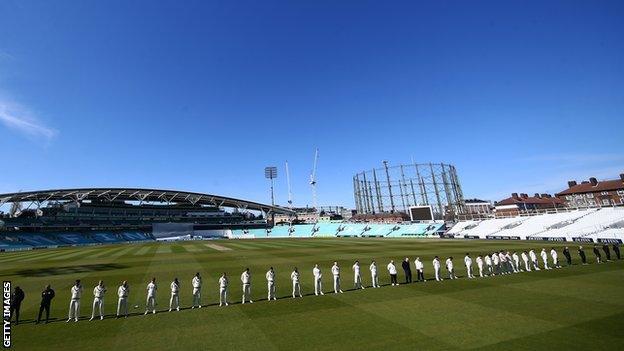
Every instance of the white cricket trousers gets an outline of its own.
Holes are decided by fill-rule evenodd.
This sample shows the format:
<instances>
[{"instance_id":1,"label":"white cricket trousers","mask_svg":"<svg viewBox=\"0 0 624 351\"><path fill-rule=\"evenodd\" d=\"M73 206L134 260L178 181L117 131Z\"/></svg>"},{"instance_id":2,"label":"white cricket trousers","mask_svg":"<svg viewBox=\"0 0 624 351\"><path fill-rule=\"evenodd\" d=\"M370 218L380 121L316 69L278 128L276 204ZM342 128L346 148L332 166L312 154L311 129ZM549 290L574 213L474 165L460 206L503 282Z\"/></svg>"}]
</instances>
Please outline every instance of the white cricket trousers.
<instances>
[{"instance_id":1,"label":"white cricket trousers","mask_svg":"<svg viewBox=\"0 0 624 351\"><path fill-rule=\"evenodd\" d=\"M80 299L71 299L70 301L68 317L69 319L73 319L78 320L79 316L80 304Z\"/></svg>"},{"instance_id":2,"label":"white cricket trousers","mask_svg":"<svg viewBox=\"0 0 624 351\"><path fill-rule=\"evenodd\" d=\"M483 277L483 267L482 263L480 266L478 263L479 276L482 277Z\"/></svg>"},{"instance_id":3,"label":"white cricket trousers","mask_svg":"<svg viewBox=\"0 0 624 351\"><path fill-rule=\"evenodd\" d=\"M96 311L99 311L99 316L102 317L103 317L103 298L94 298L92 309L92 313L91 318L94 318L96 314Z\"/></svg>"},{"instance_id":4,"label":"white cricket trousers","mask_svg":"<svg viewBox=\"0 0 624 351\"><path fill-rule=\"evenodd\" d=\"M372 281L372 285L374 288L378 288L379 286L378 279L378 275L376 273L372 273L371 275Z\"/></svg>"},{"instance_id":5,"label":"white cricket trousers","mask_svg":"<svg viewBox=\"0 0 624 351\"><path fill-rule=\"evenodd\" d=\"M275 282L273 281L269 281L267 282L268 296L268 300L274 299L276 295L276 291Z\"/></svg>"},{"instance_id":6,"label":"white cricket trousers","mask_svg":"<svg viewBox=\"0 0 624 351\"><path fill-rule=\"evenodd\" d=\"M193 288L193 307L196 307L201 306L201 289L199 288Z\"/></svg>"},{"instance_id":7,"label":"white cricket trousers","mask_svg":"<svg viewBox=\"0 0 624 351\"><path fill-rule=\"evenodd\" d=\"M297 296L297 295L301 297L302 296L301 291L300 283L297 281L293 281L292 296L293 298Z\"/></svg>"},{"instance_id":8,"label":"white cricket trousers","mask_svg":"<svg viewBox=\"0 0 624 351\"><path fill-rule=\"evenodd\" d=\"M227 304L227 288L220 288L220 305L225 304Z\"/></svg>"},{"instance_id":9,"label":"white cricket trousers","mask_svg":"<svg viewBox=\"0 0 624 351\"><path fill-rule=\"evenodd\" d=\"M172 293L170 299L169 309L179 309L179 294L175 293Z\"/></svg>"},{"instance_id":10,"label":"white cricket trousers","mask_svg":"<svg viewBox=\"0 0 624 351\"><path fill-rule=\"evenodd\" d=\"M127 297L123 297L118 299L117 316L121 316L122 315L127 316L128 314L128 304Z\"/></svg>"},{"instance_id":11,"label":"white cricket trousers","mask_svg":"<svg viewBox=\"0 0 624 351\"><path fill-rule=\"evenodd\" d=\"M154 312L155 310L155 296L151 295L153 296L147 296L146 303L146 311L150 311Z\"/></svg>"},{"instance_id":12,"label":"white cricket trousers","mask_svg":"<svg viewBox=\"0 0 624 351\"><path fill-rule=\"evenodd\" d=\"M544 267L547 271L548 270L550 269L548 266L548 261L547 259L543 259Z\"/></svg>"},{"instance_id":13,"label":"white cricket trousers","mask_svg":"<svg viewBox=\"0 0 624 351\"><path fill-rule=\"evenodd\" d=\"M361 275L359 274L355 274L354 277L354 286L356 289L360 289L363 288L362 283Z\"/></svg>"},{"instance_id":14,"label":"white cricket trousers","mask_svg":"<svg viewBox=\"0 0 624 351\"><path fill-rule=\"evenodd\" d=\"M333 276L334 286L334 292L337 293L341 290L340 287L340 277L339 275L335 275Z\"/></svg>"},{"instance_id":15,"label":"white cricket trousers","mask_svg":"<svg viewBox=\"0 0 624 351\"><path fill-rule=\"evenodd\" d=\"M474 276L472 274L471 265L468 265L466 266L468 278L473 278Z\"/></svg>"},{"instance_id":16,"label":"white cricket trousers","mask_svg":"<svg viewBox=\"0 0 624 351\"><path fill-rule=\"evenodd\" d=\"M244 303L247 301L245 300L251 301L250 297L251 285L249 284L243 284L242 291L243 289L242 302Z\"/></svg>"},{"instance_id":17,"label":"white cricket trousers","mask_svg":"<svg viewBox=\"0 0 624 351\"><path fill-rule=\"evenodd\" d=\"M317 295L321 293L322 293L322 280L320 277L316 277L314 278L315 294Z\"/></svg>"},{"instance_id":18,"label":"white cricket trousers","mask_svg":"<svg viewBox=\"0 0 624 351\"><path fill-rule=\"evenodd\" d=\"M525 266L525 270L527 271L531 271L529 264L529 263L528 259L527 261L524 261Z\"/></svg>"},{"instance_id":19,"label":"white cricket trousers","mask_svg":"<svg viewBox=\"0 0 624 351\"><path fill-rule=\"evenodd\" d=\"M441 280L440 277L440 268L434 267L434 272L436 281L440 281Z\"/></svg>"}]
</instances>

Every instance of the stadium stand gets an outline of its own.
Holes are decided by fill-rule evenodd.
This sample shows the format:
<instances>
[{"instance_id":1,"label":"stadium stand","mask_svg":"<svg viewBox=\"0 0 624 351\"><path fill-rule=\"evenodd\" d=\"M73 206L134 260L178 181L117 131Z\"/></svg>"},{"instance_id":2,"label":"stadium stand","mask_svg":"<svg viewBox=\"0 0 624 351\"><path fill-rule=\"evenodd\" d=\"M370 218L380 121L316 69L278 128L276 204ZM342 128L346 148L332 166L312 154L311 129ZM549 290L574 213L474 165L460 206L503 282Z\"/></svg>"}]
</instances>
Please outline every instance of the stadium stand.
<instances>
[{"instance_id":1,"label":"stadium stand","mask_svg":"<svg viewBox=\"0 0 624 351\"><path fill-rule=\"evenodd\" d=\"M357 237L361 236L367 226L366 224L346 224L342 226L342 230L339 230L337 234L338 237Z\"/></svg>"},{"instance_id":2,"label":"stadium stand","mask_svg":"<svg viewBox=\"0 0 624 351\"><path fill-rule=\"evenodd\" d=\"M313 233L313 228L316 227L312 224L304 224L300 225L297 225L293 226L293 231L290 236L296 237L307 238L312 237Z\"/></svg>"},{"instance_id":3,"label":"stadium stand","mask_svg":"<svg viewBox=\"0 0 624 351\"><path fill-rule=\"evenodd\" d=\"M436 235L436 233L442 229L445 223L409 223L407 224L397 224L390 228L390 232L385 237L426 237Z\"/></svg>"},{"instance_id":4,"label":"stadium stand","mask_svg":"<svg viewBox=\"0 0 624 351\"><path fill-rule=\"evenodd\" d=\"M66 244L73 245L82 245L98 243L94 240L90 239L87 237L81 234L75 233L59 233L55 234L57 239L62 242Z\"/></svg>"},{"instance_id":5,"label":"stadium stand","mask_svg":"<svg viewBox=\"0 0 624 351\"><path fill-rule=\"evenodd\" d=\"M254 228L250 229L234 229L226 231L226 237L230 239L243 239L264 238L271 237L271 233L267 233L267 230L263 228Z\"/></svg>"},{"instance_id":6,"label":"stadium stand","mask_svg":"<svg viewBox=\"0 0 624 351\"><path fill-rule=\"evenodd\" d=\"M91 234L91 236L95 241L102 243L116 243L124 241L117 235L113 233L105 232L98 232Z\"/></svg>"},{"instance_id":7,"label":"stadium stand","mask_svg":"<svg viewBox=\"0 0 624 351\"><path fill-rule=\"evenodd\" d=\"M218 236L233 239L270 238L353 237L381 237L398 238L413 237L426 238L430 237L500 239L573 241L608 242L615 240L624 241L624 206L595 209L582 209L526 216L465 221L457 223L447 231L445 224L437 222L425 223L399 223L395 224L379 223L320 222L315 224L279 225L272 228L226 229L220 231ZM153 235L145 231L138 230L104 231L95 230L90 232L79 232L75 231L59 232L7 233L0 235L0 251L23 250L71 245L90 245L155 240Z\"/></svg>"},{"instance_id":8,"label":"stadium stand","mask_svg":"<svg viewBox=\"0 0 624 351\"><path fill-rule=\"evenodd\" d=\"M452 228L448 231L447 232L448 235L452 235L456 237L459 237L463 235L463 231L472 228L478 224L478 221L470 220L465 221L459 222L452 226Z\"/></svg>"},{"instance_id":9,"label":"stadium stand","mask_svg":"<svg viewBox=\"0 0 624 351\"><path fill-rule=\"evenodd\" d=\"M514 217L510 218L502 218L488 219L476 222L474 226L467 226L460 234L464 236L466 235L471 236L476 236L480 238L486 238L487 236L496 234L501 235L506 235L500 232L504 231L506 226L510 225L519 221L521 219L518 217Z\"/></svg>"},{"instance_id":10,"label":"stadium stand","mask_svg":"<svg viewBox=\"0 0 624 351\"><path fill-rule=\"evenodd\" d=\"M617 223L624 220L624 208L602 208L579 218L566 226L549 230L543 233L536 234L537 236L544 237L565 237L569 240L573 240L573 238L589 236L595 234L600 234L612 225L617 225Z\"/></svg>"},{"instance_id":11,"label":"stadium stand","mask_svg":"<svg viewBox=\"0 0 624 351\"><path fill-rule=\"evenodd\" d=\"M122 232L121 235L122 238L128 241L142 241L151 240L151 239L146 233L142 232L130 231L126 231L128 232Z\"/></svg>"},{"instance_id":12,"label":"stadium stand","mask_svg":"<svg viewBox=\"0 0 624 351\"><path fill-rule=\"evenodd\" d=\"M109 232L90 232L86 233L70 232L45 232L17 234L7 234L0 237L0 251L26 250L36 248L45 248L71 245L74 246L100 244L105 244L142 241L154 240L148 233L137 231L126 231L117 233Z\"/></svg>"},{"instance_id":13,"label":"stadium stand","mask_svg":"<svg viewBox=\"0 0 624 351\"><path fill-rule=\"evenodd\" d=\"M16 237L22 242L37 248L43 248L51 246L55 246L62 245L63 243L52 239L51 237L45 237L41 235L37 234L21 234Z\"/></svg>"},{"instance_id":14,"label":"stadium stand","mask_svg":"<svg viewBox=\"0 0 624 351\"><path fill-rule=\"evenodd\" d=\"M32 246L23 244L16 241L10 240L0 240L0 251L10 251L19 250L32 249Z\"/></svg>"},{"instance_id":15,"label":"stadium stand","mask_svg":"<svg viewBox=\"0 0 624 351\"><path fill-rule=\"evenodd\" d=\"M316 229L314 235L316 237L335 237L338 233L339 229L343 228L341 223L317 223L316 225Z\"/></svg>"},{"instance_id":16,"label":"stadium stand","mask_svg":"<svg viewBox=\"0 0 624 351\"><path fill-rule=\"evenodd\" d=\"M524 240L543 240L552 239L572 241L574 238L591 237L598 239L605 235L614 238L618 237L622 239L622 232L619 228L624 225L624 208L617 207L613 208L587 209L522 217L487 219L479 221L467 221L458 223L447 232L456 237L476 237L480 238L495 237L509 237Z\"/></svg>"},{"instance_id":17,"label":"stadium stand","mask_svg":"<svg viewBox=\"0 0 624 351\"><path fill-rule=\"evenodd\" d=\"M239 229L233 229L228 232L230 233L226 233L228 238L233 239L239 239L244 238L248 235L248 231L247 230Z\"/></svg>"},{"instance_id":18,"label":"stadium stand","mask_svg":"<svg viewBox=\"0 0 624 351\"><path fill-rule=\"evenodd\" d=\"M364 230L362 234L362 236L369 237L383 237L387 236L391 232L394 225L384 224L380 224L382 225L367 225Z\"/></svg>"},{"instance_id":19,"label":"stadium stand","mask_svg":"<svg viewBox=\"0 0 624 351\"><path fill-rule=\"evenodd\" d=\"M271 237L277 237L282 238L291 236L291 227L287 225L279 225L272 228L271 228L269 233L268 236ZM257 229L251 229L254 231ZM266 231L263 228L262 231Z\"/></svg>"}]
</instances>

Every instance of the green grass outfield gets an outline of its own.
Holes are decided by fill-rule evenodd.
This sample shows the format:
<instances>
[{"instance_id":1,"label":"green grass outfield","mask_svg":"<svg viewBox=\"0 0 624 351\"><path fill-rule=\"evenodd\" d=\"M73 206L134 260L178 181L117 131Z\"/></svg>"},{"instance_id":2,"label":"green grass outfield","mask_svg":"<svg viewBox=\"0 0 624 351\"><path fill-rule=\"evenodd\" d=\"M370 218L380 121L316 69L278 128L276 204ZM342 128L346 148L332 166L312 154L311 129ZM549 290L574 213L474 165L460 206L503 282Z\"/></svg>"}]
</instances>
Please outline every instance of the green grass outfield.
<instances>
[{"instance_id":1,"label":"green grass outfield","mask_svg":"<svg viewBox=\"0 0 624 351\"><path fill-rule=\"evenodd\" d=\"M368 266L372 257L377 259L382 286L390 282L385 267L389 259L420 256L425 263L425 277L430 280L433 272L431 262L434 255L455 257L456 273L464 277L463 257L467 251L475 258L478 254L500 249L517 250L555 246L559 249L564 245L540 242L458 240L348 239L315 239L290 239L157 243L54 249L0 254L0 275L25 289L26 297L22 307L22 324L13 327L13 341L15 350L156 350L175 349L198 350L310 350L366 349L405 350L428 349L586 349L620 349L624 340L624 261L595 265L590 246L585 247L591 265L580 266L575 246L571 246L575 265L561 269L487 278L448 280L353 291L352 263L356 258L361 261L364 284L371 284ZM70 286L78 278L83 280L84 291L81 310L82 317L90 316L93 287L99 279L104 279L109 289L105 301L107 320L66 324ZM169 285L173 277L180 277L182 311L143 316L146 284L153 275L159 282L158 309L168 309ZM317 261L323 270L325 292L331 289L330 267L334 259L341 263L344 294L313 296L312 267ZM131 286L130 306L140 305L127 320L110 318L116 307L116 287L125 278ZM34 325L42 288L49 282L57 293L52 306L53 323ZM190 279L197 270L202 273L204 308L198 310L187 309L191 301ZM240 274L245 267L251 268L253 304L240 305ZM219 308L217 278L225 270L230 277L230 306ZM270 265L276 268L278 301L267 302L265 273ZM302 275L303 299L290 299L291 285L289 277L293 266L298 266ZM216 244L232 249L219 252L206 244ZM399 267L399 281L404 278Z\"/></svg>"}]
</instances>

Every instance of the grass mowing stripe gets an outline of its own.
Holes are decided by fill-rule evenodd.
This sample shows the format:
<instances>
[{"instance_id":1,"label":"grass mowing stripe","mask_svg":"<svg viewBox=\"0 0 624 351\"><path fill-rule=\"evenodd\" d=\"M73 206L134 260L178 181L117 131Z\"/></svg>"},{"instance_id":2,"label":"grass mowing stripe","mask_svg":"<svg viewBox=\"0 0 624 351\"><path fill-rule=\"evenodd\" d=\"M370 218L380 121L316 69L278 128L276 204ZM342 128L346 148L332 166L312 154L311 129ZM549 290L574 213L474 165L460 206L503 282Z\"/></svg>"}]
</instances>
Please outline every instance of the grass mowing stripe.
<instances>
[{"instance_id":1,"label":"grass mowing stripe","mask_svg":"<svg viewBox=\"0 0 624 351\"><path fill-rule=\"evenodd\" d=\"M28 255L23 252L19 252L22 254L2 254L0 257L0 263L7 262L9 262L17 260L23 257L28 257Z\"/></svg>"},{"instance_id":2,"label":"grass mowing stripe","mask_svg":"<svg viewBox=\"0 0 624 351\"><path fill-rule=\"evenodd\" d=\"M280 241L262 240L264 241L259 241L253 244L256 246L264 248L272 248L289 247L293 247L292 244L285 241Z\"/></svg>"},{"instance_id":3,"label":"grass mowing stripe","mask_svg":"<svg viewBox=\"0 0 624 351\"><path fill-rule=\"evenodd\" d=\"M38 250L36 251L30 251L29 250L30 254L29 256L27 252L22 255L14 256L10 258L8 258L2 261L1 262L5 263L17 261L21 260L25 258L35 258L47 255L51 253L46 251L48 250ZM52 249L52 252L56 252L58 254L59 251Z\"/></svg>"},{"instance_id":4,"label":"grass mowing stripe","mask_svg":"<svg viewBox=\"0 0 624 351\"><path fill-rule=\"evenodd\" d=\"M256 249L256 247L254 247L248 244L249 243L235 242L237 243L231 242L227 242L223 244L225 245L223 246L230 247L234 247L234 248L247 250Z\"/></svg>"},{"instance_id":5,"label":"grass mowing stripe","mask_svg":"<svg viewBox=\"0 0 624 351\"><path fill-rule=\"evenodd\" d=\"M206 251L206 250L196 245L183 245L184 249L188 252L199 252Z\"/></svg>"},{"instance_id":6,"label":"grass mowing stripe","mask_svg":"<svg viewBox=\"0 0 624 351\"><path fill-rule=\"evenodd\" d=\"M170 244L159 244L161 245L157 247L156 254L165 254L172 253L171 247Z\"/></svg>"},{"instance_id":7,"label":"grass mowing stripe","mask_svg":"<svg viewBox=\"0 0 624 351\"><path fill-rule=\"evenodd\" d=\"M220 245L211 243L207 243L203 245L209 249L219 251L230 251L233 249Z\"/></svg>"},{"instance_id":8,"label":"grass mowing stripe","mask_svg":"<svg viewBox=\"0 0 624 351\"><path fill-rule=\"evenodd\" d=\"M70 252L72 251L63 254L57 255L53 257L49 259L55 261L59 260L63 260L77 257L78 256L87 256L98 250L91 250L85 249L87 250L79 250L75 252Z\"/></svg>"},{"instance_id":9,"label":"grass mowing stripe","mask_svg":"<svg viewBox=\"0 0 624 351\"><path fill-rule=\"evenodd\" d=\"M253 247L256 248L263 248L272 249L279 248L281 244L277 243L261 242L255 242L257 243L253 243Z\"/></svg>"},{"instance_id":10,"label":"grass mowing stripe","mask_svg":"<svg viewBox=\"0 0 624 351\"><path fill-rule=\"evenodd\" d=\"M172 247L171 248L173 253L186 253L188 252L184 246L180 245L172 245Z\"/></svg>"},{"instance_id":11,"label":"grass mowing stripe","mask_svg":"<svg viewBox=\"0 0 624 351\"><path fill-rule=\"evenodd\" d=\"M132 255L138 256L139 255L144 255L148 253L152 247L148 246L146 246L141 248Z\"/></svg>"},{"instance_id":12,"label":"grass mowing stripe","mask_svg":"<svg viewBox=\"0 0 624 351\"><path fill-rule=\"evenodd\" d=\"M309 247L312 245L309 243L301 242L295 239L291 239L291 240L283 242L277 243L276 244L283 247L289 247L298 248L305 247Z\"/></svg>"},{"instance_id":13,"label":"grass mowing stripe","mask_svg":"<svg viewBox=\"0 0 624 351\"><path fill-rule=\"evenodd\" d=\"M100 252L93 255L92 254L92 258L99 258L104 256L108 256L112 254L123 250L126 248L126 244L121 244L118 246L114 246L103 248L104 249Z\"/></svg>"},{"instance_id":14,"label":"grass mowing stripe","mask_svg":"<svg viewBox=\"0 0 624 351\"><path fill-rule=\"evenodd\" d=\"M125 255L132 251L136 250L136 249L135 245L131 245L130 243L129 247L126 248L122 250L120 250L110 255L111 258L117 258Z\"/></svg>"},{"instance_id":15,"label":"grass mowing stripe","mask_svg":"<svg viewBox=\"0 0 624 351\"><path fill-rule=\"evenodd\" d=\"M51 250L51 251L45 254L39 255L33 257L29 257L23 258L19 261L23 262L26 262L43 260L47 260L53 257L55 257L62 253L56 250Z\"/></svg>"},{"instance_id":16,"label":"grass mowing stripe","mask_svg":"<svg viewBox=\"0 0 624 351\"><path fill-rule=\"evenodd\" d=\"M263 249L274 248L276 247L269 243L255 242L253 243L246 243L247 246L251 249L257 250L258 249Z\"/></svg>"},{"instance_id":17,"label":"grass mowing stripe","mask_svg":"<svg viewBox=\"0 0 624 351\"><path fill-rule=\"evenodd\" d=\"M57 251L60 249L33 249L31 250L27 250L19 251L4 253L0 253L0 261L8 259L13 259L19 257L29 256L36 255L46 252L53 251Z\"/></svg>"}]
</instances>

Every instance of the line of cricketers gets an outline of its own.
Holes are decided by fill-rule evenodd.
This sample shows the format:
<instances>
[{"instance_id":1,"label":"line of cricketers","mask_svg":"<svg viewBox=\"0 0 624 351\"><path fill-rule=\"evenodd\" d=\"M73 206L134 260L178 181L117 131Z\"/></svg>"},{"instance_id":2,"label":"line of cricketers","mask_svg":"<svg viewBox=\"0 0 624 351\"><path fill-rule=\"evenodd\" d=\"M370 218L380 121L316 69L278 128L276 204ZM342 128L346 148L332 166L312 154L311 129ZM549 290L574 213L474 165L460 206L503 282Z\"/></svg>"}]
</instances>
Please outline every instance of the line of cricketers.
<instances>
[{"instance_id":1,"label":"line of cricketers","mask_svg":"<svg viewBox=\"0 0 624 351\"><path fill-rule=\"evenodd\" d=\"M542 260L542 269L538 257L533 249L520 252L498 251L490 254L478 255L475 260L477 274L482 277L534 271L544 269L561 268L557 251L553 247L549 252L543 247L539 254ZM107 289L102 280L93 289L94 298L90 320L104 319L103 306ZM76 280L72 288L67 322L79 320L80 306L83 290L80 280ZM128 301L130 289L127 281L123 281L117 289L117 303L116 318L127 317L129 313ZM152 278L146 287L146 301L144 314L156 314L156 296L158 289L156 278ZM56 296L49 284L42 293L41 305L36 323L40 322L44 310L46 313L46 324L49 319L51 301ZM192 308L201 308L202 277L199 272L191 279L192 293ZM242 287L242 304L251 303L251 272L247 267L240 276ZM169 312L180 309L180 283L177 277L170 284ZM219 290L219 306L227 306L230 280L224 271L218 280ZM276 272L271 266L265 275L267 283L267 300L276 300ZM343 293L341 287L341 273L339 263L334 261L330 270L333 280L333 293ZM292 282L292 298L302 297L299 271L296 266L289 276ZM322 271L317 263L312 269L315 295L324 295L322 284ZM355 289L365 289L362 280L360 263L356 260L352 267ZM373 259L369 266L372 288L379 288L378 266ZM398 286L397 268L393 259L385 266L390 276L391 286ZM17 311L17 323L19 319L19 306L24 298L24 292L17 286L11 300L19 302L16 309L12 302L12 315ZM463 260L468 279L476 278L473 272L473 259L467 252ZM417 281L425 282L424 275L424 265L419 256L415 258L414 265L417 275ZM405 276L405 283L412 283L411 264L409 258L405 258L401 263ZM441 273L442 262L436 255L432 262L435 280L439 281L443 280ZM449 279L456 279L453 257L448 257L444 263ZM579 246L578 253L583 265L588 263L583 247ZM562 252L568 265L572 264L569 248L565 247ZM593 250L597 263L602 263L602 255L595 245ZM612 245L618 261L620 257L619 245ZM606 245L602 247L608 261L612 258Z\"/></svg>"}]
</instances>

